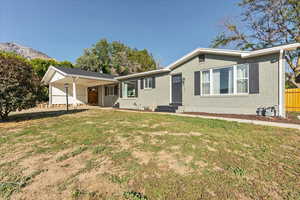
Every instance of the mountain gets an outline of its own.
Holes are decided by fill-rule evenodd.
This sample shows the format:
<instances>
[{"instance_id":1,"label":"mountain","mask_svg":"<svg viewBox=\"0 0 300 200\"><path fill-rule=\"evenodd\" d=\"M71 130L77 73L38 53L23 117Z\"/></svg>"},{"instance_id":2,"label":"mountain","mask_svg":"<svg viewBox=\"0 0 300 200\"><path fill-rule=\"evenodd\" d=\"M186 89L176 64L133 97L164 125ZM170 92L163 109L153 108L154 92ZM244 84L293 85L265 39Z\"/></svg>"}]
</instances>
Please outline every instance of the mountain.
<instances>
[{"instance_id":1,"label":"mountain","mask_svg":"<svg viewBox=\"0 0 300 200\"><path fill-rule=\"evenodd\" d=\"M29 59L39 58L44 59L51 59L51 57L50 57L44 53L41 52L36 50L29 47L24 46L17 44L13 42L7 42L5 43L0 43L0 50L8 52L13 52L22 56Z\"/></svg>"}]
</instances>

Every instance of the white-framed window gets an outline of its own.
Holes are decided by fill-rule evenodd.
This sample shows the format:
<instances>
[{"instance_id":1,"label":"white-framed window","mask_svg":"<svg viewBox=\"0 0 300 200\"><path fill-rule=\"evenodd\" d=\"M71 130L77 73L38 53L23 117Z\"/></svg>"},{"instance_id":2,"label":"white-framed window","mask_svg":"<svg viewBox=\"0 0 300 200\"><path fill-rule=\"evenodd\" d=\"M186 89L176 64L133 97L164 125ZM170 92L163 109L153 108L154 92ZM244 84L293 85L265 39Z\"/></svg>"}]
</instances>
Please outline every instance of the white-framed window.
<instances>
[{"instance_id":1,"label":"white-framed window","mask_svg":"<svg viewBox=\"0 0 300 200\"><path fill-rule=\"evenodd\" d=\"M210 93L210 70L206 70L208 71L202 71L201 74L201 95L209 95Z\"/></svg>"},{"instance_id":2,"label":"white-framed window","mask_svg":"<svg viewBox=\"0 0 300 200\"><path fill-rule=\"evenodd\" d=\"M147 89L153 88L153 78L152 77L148 77L144 79L144 88Z\"/></svg>"},{"instance_id":3,"label":"white-framed window","mask_svg":"<svg viewBox=\"0 0 300 200\"><path fill-rule=\"evenodd\" d=\"M233 67L227 67L225 68L213 69L213 85L213 94L217 95L222 94L232 94L233 92L234 87L233 80Z\"/></svg>"},{"instance_id":4,"label":"white-framed window","mask_svg":"<svg viewBox=\"0 0 300 200\"><path fill-rule=\"evenodd\" d=\"M137 81L133 80L129 81L124 81L122 84L122 98L133 98L137 97L137 90L138 88Z\"/></svg>"},{"instance_id":5,"label":"white-framed window","mask_svg":"<svg viewBox=\"0 0 300 200\"><path fill-rule=\"evenodd\" d=\"M249 64L238 64L240 65L229 66L227 67L217 68L201 71L201 96L213 95L217 95L248 94L249 92Z\"/></svg>"},{"instance_id":6,"label":"white-framed window","mask_svg":"<svg viewBox=\"0 0 300 200\"><path fill-rule=\"evenodd\" d=\"M249 89L249 65L245 64L240 64L242 65L237 65L236 69L237 71L236 75L237 85L237 93L248 93Z\"/></svg>"}]
</instances>

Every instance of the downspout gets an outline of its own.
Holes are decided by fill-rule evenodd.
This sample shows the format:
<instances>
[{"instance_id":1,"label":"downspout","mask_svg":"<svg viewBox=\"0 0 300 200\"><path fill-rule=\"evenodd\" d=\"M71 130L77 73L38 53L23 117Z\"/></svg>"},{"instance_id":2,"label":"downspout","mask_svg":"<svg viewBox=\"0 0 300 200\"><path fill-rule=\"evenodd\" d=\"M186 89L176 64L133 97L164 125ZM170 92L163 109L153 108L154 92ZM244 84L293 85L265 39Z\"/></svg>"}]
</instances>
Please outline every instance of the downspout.
<instances>
[{"instance_id":1,"label":"downspout","mask_svg":"<svg viewBox=\"0 0 300 200\"><path fill-rule=\"evenodd\" d=\"M279 113L279 117L281 117L285 118L284 105L284 91L285 87L283 83L284 83L283 76L285 71L284 68L284 62L285 58L284 57L284 50L282 49L280 50L279 65L279 71L278 69L279 76L279 80L278 78L279 83L278 86L279 84L278 102L279 100L278 107Z\"/></svg>"}]
</instances>

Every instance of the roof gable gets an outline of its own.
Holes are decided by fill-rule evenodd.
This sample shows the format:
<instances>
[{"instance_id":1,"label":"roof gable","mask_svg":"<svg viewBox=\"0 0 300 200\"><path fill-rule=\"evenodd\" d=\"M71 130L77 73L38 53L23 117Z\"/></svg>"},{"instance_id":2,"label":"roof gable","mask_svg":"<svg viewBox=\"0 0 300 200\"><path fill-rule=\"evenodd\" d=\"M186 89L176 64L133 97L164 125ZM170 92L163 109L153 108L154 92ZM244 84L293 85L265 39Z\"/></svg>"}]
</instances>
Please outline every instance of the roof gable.
<instances>
[{"instance_id":1,"label":"roof gable","mask_svg":"<svg viewBox=\"0 0 300 200\"><path fill-rule=\"evenodd\" d=\"M275 53L279 53L282 50L294 50L298 48L300 48L300 43L294 43L292 44L282 45L274 47L262 49L251 51L244 51L232 50L224 49L204 48L199 48L191 52L174 62L170 64L170 65L166 67L171 70L177 67L192 58L201 54L214 54L221 55L236 56L242 58L247 58L254 57L271 54Z\"/></svg>"},{"instance_id":2,"label":"roof gable","mask_svg":"<svg viewBox=\"0 0 300 200\"><path fill-rule=\"evenodd\" d=\"M52 80L56 74L60 74L60 76L67 77L77 77L89 79L101 80L114 81L118 81L116 80L115 80L115 76L107 74L96 72L92 72L83 70L76 68L72 68L58 67L50 66L44 76L42 80L42 82L47 83L54 81Z\"/></svg>"}]
</instances>

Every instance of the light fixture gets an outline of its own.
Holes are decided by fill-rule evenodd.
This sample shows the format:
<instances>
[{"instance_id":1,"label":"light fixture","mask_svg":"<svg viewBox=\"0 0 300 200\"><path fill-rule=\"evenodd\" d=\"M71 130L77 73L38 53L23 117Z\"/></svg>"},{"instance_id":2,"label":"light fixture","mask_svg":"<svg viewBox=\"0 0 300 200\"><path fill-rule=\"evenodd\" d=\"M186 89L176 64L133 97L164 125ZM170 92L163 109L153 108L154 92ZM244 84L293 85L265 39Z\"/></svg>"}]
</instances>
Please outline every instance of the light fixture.
<instances>
[{"instance_id":1,"label":"light fixture","mask_svg":"<svg viewBox=\"0 0 300 200\"><path fill-rule=\"evenodd\" d=\"M68 101L68 89L69 85L70 84L66 83L64 85L66 92L65 91L66 95L66 100L67 108L67 112L69 110Z\"/></svg>"}]
</instances>

